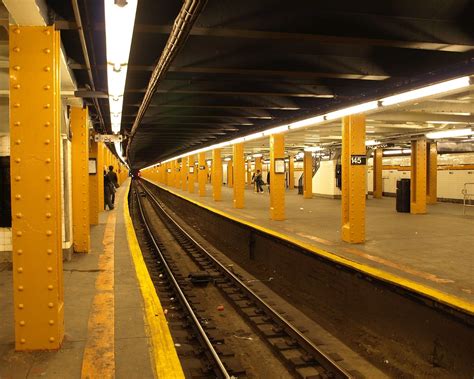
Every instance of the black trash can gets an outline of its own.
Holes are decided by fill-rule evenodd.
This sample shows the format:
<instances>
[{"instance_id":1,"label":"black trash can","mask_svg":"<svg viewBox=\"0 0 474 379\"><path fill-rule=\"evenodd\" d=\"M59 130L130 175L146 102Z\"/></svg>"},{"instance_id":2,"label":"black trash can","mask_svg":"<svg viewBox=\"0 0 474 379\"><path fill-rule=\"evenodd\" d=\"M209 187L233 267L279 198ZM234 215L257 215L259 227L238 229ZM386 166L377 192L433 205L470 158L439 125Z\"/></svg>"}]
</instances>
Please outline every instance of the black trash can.
<instances>
[{"instance_id":1,"label":"black trash can","mask_svg":"<svg viewBox=\"0 0 474 379\"><path fill-rule=\"evenodd\" d=\"M410 179L402 179L397 181L396 200L396 208L397 212L401 212L408 213L410 212L410 204L411 200L410 195Z\"/></svg>"}]
</instances>

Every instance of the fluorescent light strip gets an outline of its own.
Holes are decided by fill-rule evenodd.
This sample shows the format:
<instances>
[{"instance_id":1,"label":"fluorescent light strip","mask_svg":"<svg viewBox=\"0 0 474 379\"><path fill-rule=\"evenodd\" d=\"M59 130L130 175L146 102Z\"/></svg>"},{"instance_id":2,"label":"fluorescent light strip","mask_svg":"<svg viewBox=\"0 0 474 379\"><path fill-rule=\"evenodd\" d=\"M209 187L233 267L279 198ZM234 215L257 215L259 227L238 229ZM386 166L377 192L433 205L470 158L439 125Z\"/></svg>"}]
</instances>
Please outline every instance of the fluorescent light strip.
<instances>
[{"instance_id":1,"label":"fluorescent light strip","mask_svg":"<svg viewBox=\"0 0 474 379\"><path fill-rule=\"evenodd\" d=\"M453 129L435 132L431 132L426 134L426 137L430 139L437 139L455 137L460 137L474 135L474 131L470 128L465 128L467 129Z\"/></svg>"},{"instance_id":2,"label":"fluorescent light strip","mask_svg":"<svg viewBox=\"0 0 474 379\"><path fill-rule=\"evenodd\" d=\"M426 97L436 95L470 86L470 76L466 76L450 80L432 85L376 100L341 109L336 111L302 120L286 125L271 128L262 132L252 134L233 140L224 142L214 145L189 152L170 158L159 163L165 163L191 155L216 149L232 145L236 143L249 141L261 138L273 134L286 132L295 129L322 124L328 121L344 117L352 114L363 113L368 111L377 109L379 107L392 105ZM341 139L341 136L330 136L331 139ZM142 169L145 170L156 165L156 163Z\"/></svg>"}]
</instances>

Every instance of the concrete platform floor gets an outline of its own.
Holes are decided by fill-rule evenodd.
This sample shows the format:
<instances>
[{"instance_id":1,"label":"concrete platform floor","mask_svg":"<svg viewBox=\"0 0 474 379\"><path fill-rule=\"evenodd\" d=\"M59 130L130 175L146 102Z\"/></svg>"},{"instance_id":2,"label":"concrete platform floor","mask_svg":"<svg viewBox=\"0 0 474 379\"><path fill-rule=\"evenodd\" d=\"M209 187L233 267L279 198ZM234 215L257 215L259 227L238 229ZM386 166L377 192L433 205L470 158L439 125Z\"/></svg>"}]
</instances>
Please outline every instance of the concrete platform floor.
<instances>
[{"instance_id":1,"label":"concrete platform floor","mask_svg":"<svg viewBox=\"0 0 474 379\"><path fill-rule=\"evenodd\" d=\"M102 271L99 256L104 253L104 235L110 214L115 213L114 264L114 316L112 332L113 343L102 352L106 354L109 348L114 357L114 376L118 378L154 378L149 348L150 342L145 330L142 299L128 245L123 214L123 200L126 193L127 182L121 186L116 195L118 205L114 211L102 212L100 216L100 224L91 228L91 254L74 254L71 262L64 262L65 316L65 338L60 351L24 353L14 351L13 303L12 292L12 277L11 264L5 263L0 267L0 378L80 378L84 361L84 351L94 332L90 318L94 297L100 291L96 286L96 280Z\"/></svg>"},{"instance_id":2,"label":"concrete platform floor","mask_svg":"<svg viewBox=\"0 0 474 379\"><path fill-rule=\"evenodd\" d=\"M462 204L442 203L428 206L428 215L414 215L395 212L395 198L368 199L366 203L366 244L351 245L342 241L340 237L341 209L341 200L316 197L305 199L294 190L286 190L286 221L272 221L269 217L269 194L266 186L264 193L257 194L252 189L246 188L244 209L234 209L232 203L232 188L222 187L222 201L216 203L211 196L212 187L207 185L207 197L198 197L197 190L194 194L167 186L163 187L208 206L225 212L230 215L292 237L306 243L353 261L377 268L457 297L474 304L474 211L468 210L467 215L463 216Z\"/></svg>"}]
</instances>

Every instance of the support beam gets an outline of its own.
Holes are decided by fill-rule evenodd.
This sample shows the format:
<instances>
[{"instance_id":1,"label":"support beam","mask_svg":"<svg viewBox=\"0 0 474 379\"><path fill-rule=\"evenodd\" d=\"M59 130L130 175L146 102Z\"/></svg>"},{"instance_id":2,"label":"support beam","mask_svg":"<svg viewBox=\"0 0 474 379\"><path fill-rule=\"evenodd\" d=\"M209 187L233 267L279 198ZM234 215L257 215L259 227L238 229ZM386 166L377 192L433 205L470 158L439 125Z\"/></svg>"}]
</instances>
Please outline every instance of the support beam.
<instances>
[{"instance_id":1,"label":"support beam","mask_svg":"<svg viewBox=\"0 0 474 379\"><path fill-rule=\"evenodd\" d=\"M373 163L373 198L382 198L383 190L382 170L383 160L382 162L383 154L383 148L377 148L374 150Z\"/></svg>"},{"instance_id":2,"label":"support beam","mask_svg":"<svg viewBox=\"0 0 474 379\"><path fill-rule=\"evenodd\" d=\"M188 174L187 176L188 170L188 157L183 157L181 161L181 189L184 191L188 190L187 189L187 180Z\"/></svg>"},{"instance_id":3,"label":"support beam","mask_svg":"<svg viewBox=\"0 0 474 379\"><path fill-rule=\"evenodd\" d=\"M304 151L303 166L303 188L304 192L303 193L303 198L308 199L312 198L312 176L313 172L312 167L313 166L312 159L312 152L308 151Z\"/></svg>"},{"instance_id":4,"label":"support beam","mask_svg":"<svg viewBox=\"0 0 474 379\"><path fill-rule=\"evenodd\" d=\"M247 161L246 166L246 177L247 187L252 188L252 174L251 165L251 161Z\"/></svg>"},{"instance_id":5,"label":"support beam","mask_svg":"<svg viewBox=\"0 0 474 379\"><path fill-rule=\"evenodd\" d=\"M254 166L255 172L259 171L262 172L262 158L260 157L256 157L255 160L255 168Z\"/></svg>"},{"instance_id":6,"label":"support beam","mask_svg":"<svg viewBox=\"0 0 474 379\"><path fill-rule=\"evenodd\" d=\"M351 243L363 243L365 240L365 222L366 168L365 160L366 156L365 137L366 129L365 120L365 116L360 114L343 117L342 123L342 221L341 236L343 241Z\"/></svg>"},{"instance_id":7,"label":"support beam","mask_svg":"<svg viewBox=\"0 0 474 379\"><path fill-rule=\"evenodd\" d=\"M189 156L188 178L188 190L191 194L195 192L195 179L196 175L195 170L195 157L196 156L193 155Z\"/></svg>"},{"instance_id":8,"label":"support beam","mask_svg":"<svg viewBox=\"0 0 474 379\"><path fill-rule=\"evenodd\" d=\"M411 203L410 212L413 214L426 214L427 194L427 140L420 140L412 141L411 166Z\"/></svg>"},{"instance_id":9,"label":"support beam","mask_svg":"<svg viewBox=\"0 0 474 379\"><path fill-rule=\"evenodd\" d=\"M233 185L233 204L234 208L244 208L245 200L244 201L245 183L245 168L244 147L244 143L233 144L233 176L234 180Z\"/></svg>"},{"instance_id":10,"label":"support beam","mask_svg":"<svg viewBox=\"0 0 474 379\"><path fill-rule=\"evenodd\" d=\"M199 196L202 197L206 196L206 187L207 173L206 160L206 156L205 152L202 152L198 154L198 180L199 192Z\"/></svg>"},{"instance_id":11,"label":"support beam","mask_svg":"<svg viewBox=\"0 0 474 379\"><path fill-rule=\"evenodd\" d=\"M232 188L233 186L233 161L231 160L227 162L227 184L228 188Z\"/></svg>"},{"instance_id":12,"label":"support beam","mask_svg":"<svg viewBox=\"0 0 474 379\"><path fill-rule=\"evenodd\" d=\"M437 146L436 142L428 142L427 153L428 154L427 161L427 204L436 204L437 202L437 156L438 158L437 150Z\"/></svg>"},{"instance_id":13,"label":"support beam","mask_svg":"<svg viewBox=\"0 0 474 379\"><path fill-rule=\"evenodd\" d=\"M213 197L214 201L221 201L222 197L222 168L221 149L214 149L212 152L212 178L211 176L213 191Z\"/></svg>"},{"instance_id":14,"label":"support beam","mask_svg":"<svg viewBox=\"0 0 474 379\"><path fill-rule=\"evenodd\" d=\"M180 167L180 163L177 161L179 160L174 160L174 164L175 180L175 188L180 189L181 187L181 178Z\"/></svg>"},{"instance_id":15,"label":"support beam","mask_svg":"<svg viewBox=\"0 0 474 379\"><path fill-rule=\"evenodd\" d=\"M283 160L283 166L284 164L284 152L285 146L284 142L285 140L283 134L275 134L270 136L270 216L271 220L280 221L285 219L285 177L284 173L275 173L275 165L277 161Z\"/></svg>"},{"instance_id":16,"label":"support beam","mask_svg":"<svg viewBox=\"0 0 474 379\"><path fill-rule=\"evenodd\" d=\"M9 32L10 80L10 110L11 166L13 281L14 318L15 326L15 349L20 351L59 349L62 343L64 334L64 304L63 285L61 205L61 162L60 153L61 135L60 64L60 36L53 26L10 26Z\"/></svg>"},{"instance_id":17,"label":"support beam","mask_svg":"<svg viewBox=\"0 0 474 379\"><path fill-rule=\"evenodd\" d=\"M88 169L89 161L89 141L88 112L88 108L82 108L74 107L71 111L71 121L70 125L72 134L72 191L73 213L73 246L75 252L86 253L90 253L90 228L89 205L89 173Z\"/></svg>"},{"instance_id":18,"label":"support beam","mask_svg":"<svg viewBox=\"0 0 474 379\"><path fill-rule=\"evenodd\" d=\"M290 155L289 160L289 171L288 176L289 174L288 183L289 189L292 190L295 188L294 171L294 155Z\"/></svg>"},{"instance_id":19,"label":"support beam","mask_svg":"<svg viewBox=\"0 0 474 379\"><path fill-rule=\"evenodd\" d=\"M91 141L90 144L89 151L90 159L95 160L96 172L97 173L89 175L89 216L91 225L99 225L99 214L104 208L104 178L103 174L104 160L104 148L103 143Z\"/></svg>"}]
</instances>

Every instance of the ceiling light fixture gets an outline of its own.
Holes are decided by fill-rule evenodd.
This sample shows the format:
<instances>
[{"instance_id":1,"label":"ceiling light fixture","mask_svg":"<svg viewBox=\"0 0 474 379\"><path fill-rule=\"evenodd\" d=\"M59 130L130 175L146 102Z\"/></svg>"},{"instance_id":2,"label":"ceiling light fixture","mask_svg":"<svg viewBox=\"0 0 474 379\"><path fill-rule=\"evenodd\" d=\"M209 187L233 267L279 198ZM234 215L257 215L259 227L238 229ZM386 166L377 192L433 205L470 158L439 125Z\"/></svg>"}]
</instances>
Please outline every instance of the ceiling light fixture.
<instances>
[{"instance_id":1,"label":"ceiling light fixture","mask_svg":"<svg viewBox=\"0 0 474 379\"><path fill-rule=\"evenodd\" d=\"M464 128L466 129L453 129L435 132L431 132L426 134L427 139L440 139L444 138L461 137L473 135L474 133L473 129L469 128Z\"/></svg>"}]
</instances>

